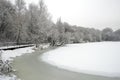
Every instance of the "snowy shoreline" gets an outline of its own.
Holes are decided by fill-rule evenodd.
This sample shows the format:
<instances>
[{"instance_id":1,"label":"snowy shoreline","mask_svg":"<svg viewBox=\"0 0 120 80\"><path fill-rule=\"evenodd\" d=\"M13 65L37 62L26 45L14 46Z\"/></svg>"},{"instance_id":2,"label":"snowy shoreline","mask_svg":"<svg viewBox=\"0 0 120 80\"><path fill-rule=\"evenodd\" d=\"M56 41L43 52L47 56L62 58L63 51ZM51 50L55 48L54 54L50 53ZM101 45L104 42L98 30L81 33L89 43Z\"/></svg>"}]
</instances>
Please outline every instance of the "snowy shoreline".
<instances>
[{"instance_id":1,"label":"snowy shoreline","mask_svg":"<svg viewBox=\"0 0 120 80\"><path fill-rule=\"evenodd\" d=\"M97 43L92 43L76 44L69 44L63 47L58 48L58 49L47 52L43 54L41 58L42 60L43 61L59 68L65 69L71 71L82 73L96 75L111 77L120 77L120 59L120 42L95 42Z\"/></svg>"},{"instance_id":2,"label":"snowy shoreline","mask_svg":"<svg viewBox=\"0 0 120 80\"><path fill-rule=\"evenodd\" d=\"M1 53L1 59L4 61L8 61L6 60L10 61L13 61L15 57L23 55L27 53L31 53L35 51L33 49L34 47L35 46L31 47L21 48L18 49L12 50L5 50L7 51L2 50ZM16 80L17 76L13 74L9 75L11 76L7 75L0 75L0 80Z\"/></svg>"},{"instance_id":3,"label":"snowy shoreline","mask_svg":"<svg viewBox=\"0 0 120 80\"><path fill-rule=\"evenodd\" d=\"M10 50L2 51L2 56L1 54L2 60L7 61L5 60L10 60L8 61L12 60L14 60L12 59L18 56L20 56L27 53L31 53L34 52L33 48L35 47L27 47L25 48L21 48L13 50Z\"/></svg>"}]
</instances>

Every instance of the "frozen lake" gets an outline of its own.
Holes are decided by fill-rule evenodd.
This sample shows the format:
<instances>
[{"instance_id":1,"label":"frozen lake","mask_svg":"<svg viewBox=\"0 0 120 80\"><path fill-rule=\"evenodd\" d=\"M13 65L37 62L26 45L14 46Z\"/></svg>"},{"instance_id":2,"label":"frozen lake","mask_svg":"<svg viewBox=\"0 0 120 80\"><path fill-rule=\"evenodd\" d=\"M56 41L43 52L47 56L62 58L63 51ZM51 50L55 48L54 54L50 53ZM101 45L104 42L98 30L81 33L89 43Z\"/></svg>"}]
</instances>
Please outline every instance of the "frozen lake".
<instances>
[{"instance_id":1,"label":"frozen lake","mask_svg":"<svg viewBox=\"0 0 120 80\"><path fill-rule=\"evenodd\" d=\"M77 44L70 44L63 47L61 47L57 49L44 53L41 58L43 59L41 60L50 64L59 68L60 68L72 71L81 73L97 75L111 77L120 77L120 46L120 42L96 42L98 43L93 43Z\"/></svg>"},{"instance_id":2,"label":"frozen lake","mask_svg":"<svg viewBox=\"0 0 120 80\"><path fill-rule=\"evenodd\" d=\"M79 73L74 72L66 70L59 68L56 67L46 63L41 60L42 54L45 54L43 53L49 51L47 50L44 51L38 50L36 51L32 54L25 54L24 56L18 57L13 61L13 65L14 69L16 69L17 70L16 75L22 80L120 80L120 78L107 77L103 76L92 75Z\"/></svg>"}]
</instances>

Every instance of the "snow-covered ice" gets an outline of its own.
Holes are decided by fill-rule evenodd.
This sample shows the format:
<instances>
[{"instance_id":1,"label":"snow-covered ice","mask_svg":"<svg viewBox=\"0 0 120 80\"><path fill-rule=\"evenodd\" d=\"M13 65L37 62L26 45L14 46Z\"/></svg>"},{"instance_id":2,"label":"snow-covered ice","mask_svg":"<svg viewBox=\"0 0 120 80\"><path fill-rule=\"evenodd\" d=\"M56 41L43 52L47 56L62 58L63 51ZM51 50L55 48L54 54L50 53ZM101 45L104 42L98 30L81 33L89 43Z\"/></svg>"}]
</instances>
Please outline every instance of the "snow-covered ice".
<instances>
[{"instance_id":1,"label":"snow-covered ice","mask_svg":"<svg viewBox=\"0 0 120 80\"><path fill-rule=\"evenodd\" d=\"M95 43L91 43L75 44L69 44L63 47L58 48L54 50L44 53L41 58L44 61L50 64L59 67L57 68L62 68L68 70L77 72L90 74L103 76L114 77L120 77L120 42L97 42Z\"/></svg>"}]
</instances>

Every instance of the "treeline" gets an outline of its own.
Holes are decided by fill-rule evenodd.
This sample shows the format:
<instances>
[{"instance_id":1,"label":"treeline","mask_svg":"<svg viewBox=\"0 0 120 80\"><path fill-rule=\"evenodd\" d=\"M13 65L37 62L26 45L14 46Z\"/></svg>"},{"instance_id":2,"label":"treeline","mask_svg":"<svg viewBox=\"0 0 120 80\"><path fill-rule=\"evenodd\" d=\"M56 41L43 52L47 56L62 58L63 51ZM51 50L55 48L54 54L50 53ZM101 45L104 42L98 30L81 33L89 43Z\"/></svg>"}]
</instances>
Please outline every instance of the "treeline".
<instances>
[{"instance_id":1,"label":"treeline","mask_svg":"<svg viewBox=\"0 0 120 80\"><path fill-rule=\"evenodd\" d=\"M51 22L49 13L47 12L47 8L43 1L43 0L40 1L38 5L33 4L31 3L27 8L24 1L25 0L15 0L15 4L12 4L10 1L6 0L0 0L0 41L10 42L9 41L20 43L27 43L25 42L29 43L42 42L46 41L47 37L49 33L48 29L52 26L52 22Z\"/></svg>"},{"instance_id":2,"label":"treeline","mask_svg":"<svg viewBox=\"0 0 120 80\"><path fill-rule=\"evenodd\" d=\"M119 29L115 31L114 31L110 28L106 28L102 30L98 30L93 28L86 28L78 26L72 26L65 22L62 23L60 19L59 19L55 25L57 29L56 32L53 33L59 33L57 34L53 34L53 37L55 36L57 38L52 38L54 39L55 42L59 42L64 44L71 43L79 43L90 42L94 42L109 41L120 41L120 29Z\"/></svg>"},{"instance_id":3,"label":"treeline","mask_svg":"<svg viewBox=\"0 0 120 80\"><path fill-rule=\"evenodd\" d=\"M62 22L60 18L59 18L57 22L55 24L51 19L51 17L47 10L47 8L43 0L39 1L39 3L38 5L30 3L28 7L26 7L24 0L15 0L15 4L12 4L10 1L6 0L0 0L0 42L16 42L17 44L26 43L36 43L34 44L43 43L51 43L52 46L58 45L62 45L68 43L74 43L89 42L108 41L119 41L120 39L120 29L115 31L111 30L113 29L107 28L103 29L102 31L91 28L84 28L82 27L69 25L68 23L64 22Z\"/></svg>"}]
</instances>

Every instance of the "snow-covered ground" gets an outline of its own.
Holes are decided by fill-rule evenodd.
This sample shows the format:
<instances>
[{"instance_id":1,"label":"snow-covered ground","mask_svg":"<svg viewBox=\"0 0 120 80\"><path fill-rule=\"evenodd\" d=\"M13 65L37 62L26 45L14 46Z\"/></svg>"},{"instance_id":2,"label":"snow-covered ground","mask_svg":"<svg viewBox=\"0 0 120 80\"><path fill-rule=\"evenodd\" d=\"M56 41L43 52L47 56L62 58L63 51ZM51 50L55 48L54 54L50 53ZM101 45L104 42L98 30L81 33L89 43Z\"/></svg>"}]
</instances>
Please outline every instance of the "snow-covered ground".
<instances>
[{"instance_id":1,"label":"snow-covered ground","mask_svg":"<svg viewBox=\"0 0 120 80\"><path fill-rule=\"evenodd\" d=\"M2 51L2 56L1 54L2 60L6 61L7 60L14 60L12 59L18 56L20 56L26 53L30 53L34 52L33 47L28 47L24 48L21 48L13 50L10 50Z\"/></svg>"},{"instance_id":2,"label":"snow-covered ground","mask_svg":"<svg viewBox=\"0 0 120 80\"><path fill-rule=\"evenodd\" d=\"M8 76L4 75L0 75L0 80L16 80L18 78L14 75ZM18 80L20 80L19 78Z\"/></svg>"},{"instance_id":3,"label":"snow-covered ground","mask_svg":"<svg viewBox=\"0 0 120 80\"><path fill-rule=\"evenodd\" d=\"M57 49L53 50L43 54L41 58L44 61L50 64L59 67L57 68L62 68L68 70L77 72L90 74L103 76L114 77L120 77L120 42L95 42L97 43L92 43L76 44L69 44L63 47L61 47Z\"/></svg>"},{"instance_id":4,"label":"snow-covered ground","mask_svg":"<svg viewBox=\"0 0 120 80\"><path fill-rule=\"evenodd\" d=\"M33 48L35 47L27 47L25 48L21 48L13 50L0 51L2 60L4 61L9 60L9 61L14 60L12 59L18 56L20 56L26 53L30 53L34 52ZM0 75L0 80L16 80L16 76L13 74L12 76L2 75Z\"/></svg>"}]
</instances>

